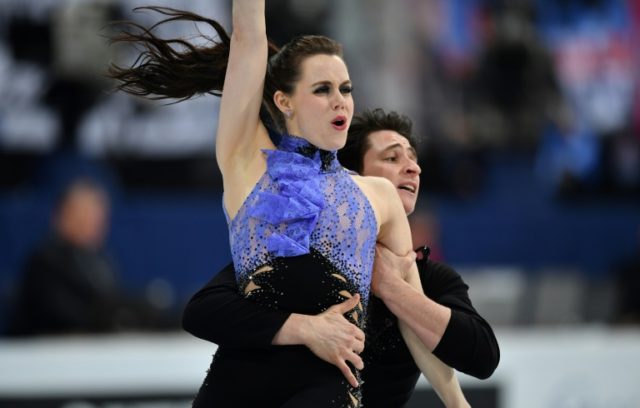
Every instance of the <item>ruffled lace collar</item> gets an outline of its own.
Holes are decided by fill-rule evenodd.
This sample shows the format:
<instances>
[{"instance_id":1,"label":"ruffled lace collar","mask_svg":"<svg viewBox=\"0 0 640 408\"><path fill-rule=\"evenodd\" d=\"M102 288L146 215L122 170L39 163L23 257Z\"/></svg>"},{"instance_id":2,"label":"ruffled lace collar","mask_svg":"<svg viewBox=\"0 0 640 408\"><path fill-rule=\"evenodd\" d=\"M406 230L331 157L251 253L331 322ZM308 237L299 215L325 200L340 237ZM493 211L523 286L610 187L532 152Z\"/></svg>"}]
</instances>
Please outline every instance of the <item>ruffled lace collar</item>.
<instances>
[{"instance_id":1,"label":"ruffled lace collar","mask_svg":"<svg viewBox=\"0 0 640 408\"><path fill-rule=\"evenodd\" d=\"M302 138L289 135L281 135L277 150L263 150L267 157L267 172L278 187L278 193L265 191L260 192L256 204L248 211L251 217L267 222L275 226L285 226L275 229L282 232L274 232L267 239L267 249L273 256L296 256L309 253L310 236L316 225L320 212L325 206L325 199L322 192L321 181L323 174L336 172L342 169L337 159L336 151L321 150Z\"/></svg>"},{"instance_id":2,"label":"ruffled lace collar","mask_svg":"<svg viewBox=\"0 0 640 408\"><path fill-rule=\"evenodd\" d=\"M320 149L303 138L292 135L285 134L280 136L277 145L279 150L292 153L296 153L311 159L320 166L319 168L321 172L334 172L340 170L342 168L337 159L337 151L329 151Z\"/></svg>"}]
</instances>

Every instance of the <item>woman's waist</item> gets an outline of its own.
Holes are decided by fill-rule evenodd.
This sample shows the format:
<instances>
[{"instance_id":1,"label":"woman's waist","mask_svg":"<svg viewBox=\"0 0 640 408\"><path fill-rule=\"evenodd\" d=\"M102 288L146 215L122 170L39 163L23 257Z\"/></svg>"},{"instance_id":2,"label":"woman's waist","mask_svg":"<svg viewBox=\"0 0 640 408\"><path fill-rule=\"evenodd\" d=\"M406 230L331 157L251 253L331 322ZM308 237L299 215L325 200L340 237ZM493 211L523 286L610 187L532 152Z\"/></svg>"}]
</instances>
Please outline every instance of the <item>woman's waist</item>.
<instances>
[{"instance_id":1,"label":"woman's waist","mask_svg":"<svg viewBox=\"0 0 640 408\"><path fill-rule=\"evenodd\" d=\"M360 292L358 287L349 274L343 272L316 251L312 250L309 254L292 257L277 257L252 271L239 275L239 287L242 292L249 299L264 306L296 313L315 314L322 312L331 306L342 302ZM362 316L358 316L358 323Z\"/></svg>"}]
</instances>

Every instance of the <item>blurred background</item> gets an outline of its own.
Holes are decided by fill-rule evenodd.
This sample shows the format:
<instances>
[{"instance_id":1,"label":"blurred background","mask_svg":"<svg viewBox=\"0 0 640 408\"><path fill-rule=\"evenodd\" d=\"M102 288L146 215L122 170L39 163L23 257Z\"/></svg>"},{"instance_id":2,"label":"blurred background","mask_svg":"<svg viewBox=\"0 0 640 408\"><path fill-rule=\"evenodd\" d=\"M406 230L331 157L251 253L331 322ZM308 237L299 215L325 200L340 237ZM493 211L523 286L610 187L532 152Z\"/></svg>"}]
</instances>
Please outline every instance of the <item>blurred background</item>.
<instances>
[{"instance_id":1,"label":"blurred background","mask_svg":"<svg viewBox=\"0 0 640 408\"><path fill-rule=\"evenodd\" d=\"M640 359L640 55L640 0L267 0L267 24L270 37L280 45L296 34L324 33L342 42L355 90L356 110L381 107L410 115L421 140L419 155L422 172L421 199L411 220L416 242L431 245L434 259L453 265L468 283L473 303L494 327L503 352L499 368L489 381L460 376L473 407L639 407ZM125 18L148 24L156 20L153 14L131 12L134 7L151 4L183 8L217 19L230 29L230 1L108 0L1 0L0 9L0 407L125 406L188 406L204 375L215 347L180 333L180 313L190 296L230 260L226 223L221 208L221 178L213 156L218 100L210 95L174 105L145 101L114 92L104 74L111 61L131 61L131 51L108 45L109 21ZM160 32L168 36L214 35L206 28L187 24L168 27ZM421 383L413 407L434 398L427 384ZM51 314L35 315L38 305Z\"/></svg>"}]
</instances>

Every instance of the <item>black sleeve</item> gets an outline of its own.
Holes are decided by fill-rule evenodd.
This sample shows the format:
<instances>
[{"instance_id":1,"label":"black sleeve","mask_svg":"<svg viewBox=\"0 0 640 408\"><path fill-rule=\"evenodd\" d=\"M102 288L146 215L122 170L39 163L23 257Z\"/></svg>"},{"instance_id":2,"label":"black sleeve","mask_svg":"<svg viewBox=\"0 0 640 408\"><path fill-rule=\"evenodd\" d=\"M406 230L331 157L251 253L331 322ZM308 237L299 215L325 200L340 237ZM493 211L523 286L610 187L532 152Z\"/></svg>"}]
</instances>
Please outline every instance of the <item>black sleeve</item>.
<instances>
[{"instance_id":1,"label":"black sleeve","mask_svg":"<svg viewBox=\"0 0 640 408\"><path fill-rule=\"evenodd\" d=\"M288 318L290 313L264 307L244 298L238 291L233 264L229 264L217 274L201 289L190 299L183 313L182 326L186 331L199 338L227 347L237 347L262 348L270 346L273 338Z\"/></svg>"},{"instance_id":2,"label":"black sleeve","mask_svg":"<svg viewBox=\"0 0 640 408\"><path fill-rule=\"evenodd\" d=\"M500 357L498 342L490 325L474 308L468 294L468 287L457 272L448 266L437 262L428 261L421 264L420 273L424 292L431 299L440 304L451 308L452 312L450 321L441 340L433 352L442 361L457 370L480 379L485 379L492 375L498 365Z\"/></svg>"}]
</instances>

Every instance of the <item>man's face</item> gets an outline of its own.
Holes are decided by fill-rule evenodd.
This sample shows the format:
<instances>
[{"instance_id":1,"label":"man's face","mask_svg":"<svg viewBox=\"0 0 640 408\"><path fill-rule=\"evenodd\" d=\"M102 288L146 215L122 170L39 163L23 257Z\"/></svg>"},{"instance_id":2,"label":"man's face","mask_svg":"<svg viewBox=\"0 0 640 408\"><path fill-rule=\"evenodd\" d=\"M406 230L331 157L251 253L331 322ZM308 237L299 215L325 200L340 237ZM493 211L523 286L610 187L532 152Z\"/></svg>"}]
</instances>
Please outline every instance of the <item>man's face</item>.
<instances>
[{"instance_id":1,"label":"man's face","mask_svg":"<svg viewBox=\"0 0 640 408\"><path fill-rule=\"evenodd\" d=\"M411 214L414 210L419 190L421 168L417 163L416 151L405 137L394 131L382 130L368 134L369 149L364 154L362 176L374 176L383 177L391 181L396 188L400 197L407 215Z\"/></svg>"}]
</instances>

